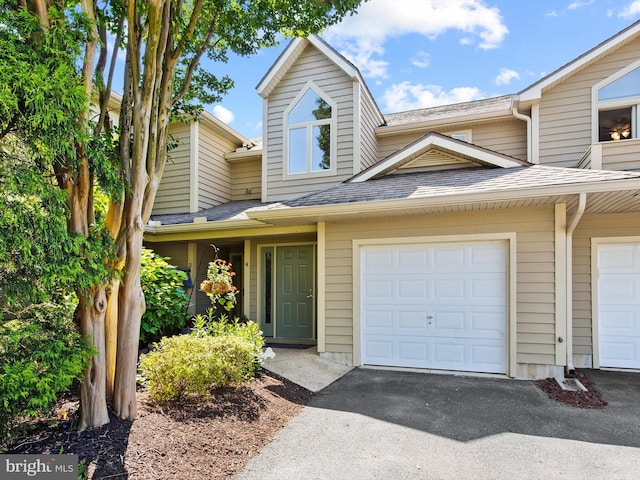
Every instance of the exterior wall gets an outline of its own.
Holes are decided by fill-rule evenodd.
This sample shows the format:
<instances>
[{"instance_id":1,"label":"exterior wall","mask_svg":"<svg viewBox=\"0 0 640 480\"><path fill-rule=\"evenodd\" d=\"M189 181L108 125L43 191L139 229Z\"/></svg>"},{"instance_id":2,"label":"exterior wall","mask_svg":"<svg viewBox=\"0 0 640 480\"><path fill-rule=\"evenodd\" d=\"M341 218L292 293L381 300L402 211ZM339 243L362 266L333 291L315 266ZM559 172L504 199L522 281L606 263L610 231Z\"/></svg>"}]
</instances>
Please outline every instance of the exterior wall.
<instances>
[{"instance_id":1,"label":"exterior wall","mask_svg":"<svg viewBox=\"0 0 640 480\"><path fill-rule=\"evenodd\" d=\"M602 143L602 168L609 170L623 170L640 169L640 139L633 139L623 141Z\"/></svg>"},{"instance_id":2,"label":"exterior wall","mask_svg":"<svg viewBox=\"0 0 640 480\"><path fill-rule=\"evenodd\" d=\"M540 135L540 148L539 163L562 167L576 167L592 142L592 86L612 75L637 59L640 52L640 39L637 39L598 61L588 66L563 82L543 93L540 103L539 115Z\"/></svg>"},{"instance_id":3,"label":"exterior wall","mask_svg":"<svg viewBox=\"0 0 640 480\"><path fill-rule=\"evenodd\" d=\"M265 201L285 200L324 189L341 182L353 175L353 115L353 81L340 69L314 47L309 45L269 96L265 121L267 125L265 142L267 155L266 162L266 179L267 188L263 195ZM309 80L313 80L337 105L337 132L331 132L337 139L337 175L331 175L321 172L316 175L311 174L284 178L284 149L283 116L285 111Z\"/></svg>"},{"instance_id":4,"label":"exterior wall","mask_svg":"<svg viewBox=\"0 0 640 480\"><path fill-rule=\"evenodd\" d=\"M592 337L592 285L591 264L591 238L596 237L640 236L640 216L636 213L621 214L591 215L585 215L581 220L573 235L573 318L574 362L577 367L591 367L593 350Z\"/></svg>"},{"instance_id":5,"label":"exterior wall","mask_svg":"<svg viewBox=\"0 0 640 480\"><path fill-rule=\"evenodd\" d=\"M226 153L235 151L236 146L232 141L216 132L208 124L204 123L199 124L198 167L198 211L230 201L232 196L231 189L232 181L231 166L224 157Z\"/></svg>"},{"instance_id":6,"label":"exterior wall","mask_svg":"<svg viewBox=\"0 0 640 480\"><path fill-rule=\"evenodd\" d=\"M360 131L360 159L358 172L363 170L371 166L378 160L377 148L377 140L375 134L375 128L379 126L380 122L376 107L369 100L369 96L366 95L365 86L360 86L361 106Z\"/></svg>"},{"instance_id":7,"label":"exterior wall","mask_svg":"<svg viewBox=\"0 0 640 480\"><path fill-rule=\"evenodd\" d=\"M231 201L241 200L261 199L261 159L247 161L237 162L231 163Z\"/></svg>"},{"instance_id":8,"label":"exterior wall","mask_svg":"<svg viewBox=\"0 0 640 480\"><path fill-rule=\"evenodd\" d=\"M509 232L516 232L517 266L517 363L522 364L555 365L554 228L554 207L544 208L473 212L454 215L449 214L400 217L361 221L326 224L326 298L325 311L326 351L333 354L353 354L353 342L360 339L353 339L353 276L352 239L362 239L452 235Z\"/></svg>"},{"instance_id":9,"label":"exterior wall","mask_svg":"<svg viewBox=\"0 0 640 480\"><path fill-rule=\"evenodd\" d=\"M461 130L471 130L472 144L527 161L527 142L526 125L523 121L513 118L507 120L469 125L462 127L449 127L443 126L422 131L379 137L378 142L378 159L381 160L396 152L431 131L446 134Z\"/></svg>"},{"instance_id":10,"label":"exterior wall","mask_svg":"<svg viewBox=\"0 0 640 480\"><path fill-rule=\"evenodd\" d=\"M165 167L162 179L156 195L153 211L153 215L162 214L189 212L190 206L190 125L178 124L172 124L170 128L170 132L174 139L178 142L178 146L169 153L170 158Z\"/></svg>"}]
</instances>

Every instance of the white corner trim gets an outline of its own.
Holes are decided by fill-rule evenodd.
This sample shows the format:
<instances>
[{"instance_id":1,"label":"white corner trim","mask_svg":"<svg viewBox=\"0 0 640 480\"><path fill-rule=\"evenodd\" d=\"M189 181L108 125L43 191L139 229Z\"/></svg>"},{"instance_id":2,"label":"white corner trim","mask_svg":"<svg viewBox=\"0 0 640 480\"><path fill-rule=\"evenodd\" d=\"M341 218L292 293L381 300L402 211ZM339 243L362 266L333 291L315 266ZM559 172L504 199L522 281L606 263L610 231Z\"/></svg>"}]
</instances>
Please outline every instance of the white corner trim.
<instances>
[{"instance_id":1,"label":"white corner trim","mask_svg":"<svg viewBox=\"0 0 640 480\"><path fill-rule=\"evenodd\" d=\"M199 183L199 122L191 122L190 133L190 166L189 205L189 209L190 213L194 213L198 211Z\"/></svg>"}]
</instances>

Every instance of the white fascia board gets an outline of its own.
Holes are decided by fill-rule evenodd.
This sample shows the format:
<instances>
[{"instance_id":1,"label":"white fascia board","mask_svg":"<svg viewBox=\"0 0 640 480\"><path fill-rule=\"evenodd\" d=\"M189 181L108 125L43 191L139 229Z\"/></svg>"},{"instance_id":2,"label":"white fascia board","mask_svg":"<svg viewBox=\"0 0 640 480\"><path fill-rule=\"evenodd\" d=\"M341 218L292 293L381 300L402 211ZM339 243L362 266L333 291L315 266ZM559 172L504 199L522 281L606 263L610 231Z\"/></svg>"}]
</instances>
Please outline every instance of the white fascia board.
<instances>
[{"instance_id":1,"label":"white fascia board","mask_svg":"<svg viewBox=\"0 0 640 480\"><path fill-rule=\"evenodd\" d=\"M358 70L336 51L316 35L311 35L306 39L325 55L351 78L356 81L358 77Z\"/></svg>"},{"instance_id":2,"label":"white fascia board","mask_svg":"<svg viewBox=\"0 0 640 480\"><path fill-rule=\"evenodd\" d=\"M257 93L264 98L268 96L272 89L271 84L276 80L279 73L282 69L286 67L287 62L290 57L299 55L306 45L308 41L307 39L298 37L294 39L286 46L284 50L261 80L256 87Z\"/></svg>"},{"instance_id":3,"label":"white fascia board","mask_svg":"<svg viewBox=\"0 0 640 480\"><path fill-rule=\"evenodd\" d=\"M144 230L145 234L157 235L162 234L190 232L199 232L204 231L237 229L263 227L269 226L260 221L252 219L243 219L241 220L232 220L214 221L198 223L192 223L171 224L155 226L151 226L147 225Z\"/></svg>"},{"instance_id":4,"label":"white fascia board","mask_svg":"<svg viewBox=\"0 0 640 480\"><path fill-rule=\"evenodd\" d=\"M393 165L398 163L409 157L418 153L422 150L426 150L430 146L436 146L459 154L478 159L480 161L497 167L508 168L522 166L522 163L504 157L498 154L494 154L471 144L466 143L454 140L438 134L432 133L426 136L423 141L419 141L407 148L372 167L356 178L351 181L354 183L362 182L372 178L388 169L393 168Z\"/></svg>"},{"instance_id":5,"label":"white fascia board","mask_svg":"<svg viewBox=\"0 0 640 480\"><path fill-rule=\"evenodd\" d=\"M201 114L201 119L210 124L232 140L243 145L250 145L251 141L209 112L204 109Z\"/></svg>"},{"instance_id":6,"label":"white fascia board","mask_svg":"<svg viewBox=\"0 0 640 480\"><path fill-rule=\"evenodd\" d=\"M640 20L629 27L562 67L519 93L518 96L521 102L533 101L541 98L542 92L545 88L557 82L575 71L588 64L611 49L626 41L640 32Z\"/></svg>"},{"instance_id":7,"label":"white fascia board","mask_svg":"<svg viewBox=\"0 0 640 480\"><path fill-rule=\"evenodd\" d=\"M522 199L569 195L573 195L581 193L597 193L619 191L640 190L640 178L601 182L568 184L552 186L531 186L524 189L505 189L485 192L452 194L444 194L421 197L385 200L316 206L294 207L263 211L246 212L249 217L256 220L266 222L282 219L290 219L326 216L352 215L360 213L383 212L407 209L476 203L497 202Z\"/></svg>"}]
</instances>

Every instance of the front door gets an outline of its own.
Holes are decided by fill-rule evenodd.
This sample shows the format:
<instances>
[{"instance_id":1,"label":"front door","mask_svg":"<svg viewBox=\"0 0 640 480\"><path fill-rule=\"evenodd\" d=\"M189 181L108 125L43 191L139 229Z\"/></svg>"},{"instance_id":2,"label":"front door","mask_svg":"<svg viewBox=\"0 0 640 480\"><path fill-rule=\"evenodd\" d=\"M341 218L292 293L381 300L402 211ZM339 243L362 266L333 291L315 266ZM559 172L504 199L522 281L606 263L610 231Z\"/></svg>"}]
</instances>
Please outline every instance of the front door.
<instances>
[{"instance_id":1,"label":"front door","mask_svg":"<svg viewBox=\"0 0 640 480\"><path fill-rule=\"evenodd\" d=\"M293 246L276 246L275 291L276 304L275 327L275 336L279 338L313 338L314 300L313 282L314 276L314 258L312 245L297 245Z\"/></svg>"}]
</instances>

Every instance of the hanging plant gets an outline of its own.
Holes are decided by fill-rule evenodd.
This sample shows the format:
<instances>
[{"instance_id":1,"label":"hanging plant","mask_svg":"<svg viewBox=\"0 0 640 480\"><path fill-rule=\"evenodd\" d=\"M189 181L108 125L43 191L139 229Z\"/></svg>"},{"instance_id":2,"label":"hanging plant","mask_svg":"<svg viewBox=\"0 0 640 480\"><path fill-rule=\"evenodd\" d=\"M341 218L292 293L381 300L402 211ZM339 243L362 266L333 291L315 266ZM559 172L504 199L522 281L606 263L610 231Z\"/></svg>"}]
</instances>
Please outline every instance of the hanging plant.
<instances>
[{"instance_id":1,"label":"hanging plant","mask_svg":"<svg viewBox=\"0 0 640 480\"><path fill-rule=\"evenodd\" d=\"M232 264L221 259L217 259L210 263L207 272L207 278L200 284L200 290L207 294L215 306L219 305L227 311L231 311L236 303L236 288L233 284L233 277L236 273L231 270Z\"/></svg>"}]
</instances>

